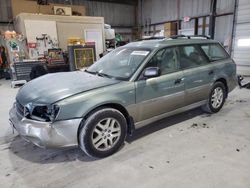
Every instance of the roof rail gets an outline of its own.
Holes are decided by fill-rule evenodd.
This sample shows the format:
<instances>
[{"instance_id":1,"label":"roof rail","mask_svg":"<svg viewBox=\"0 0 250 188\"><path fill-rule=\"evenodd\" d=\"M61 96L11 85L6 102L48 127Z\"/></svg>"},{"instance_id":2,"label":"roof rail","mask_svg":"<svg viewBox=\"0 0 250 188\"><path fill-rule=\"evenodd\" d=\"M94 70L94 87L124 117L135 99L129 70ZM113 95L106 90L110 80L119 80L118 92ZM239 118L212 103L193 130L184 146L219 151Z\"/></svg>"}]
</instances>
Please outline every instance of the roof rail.
<instances>
[{"instance_id":1,"label":"roof rail","mask_svg":"<svg viewBox=\"0 0 250 188\"><path fill-rule=\"evenodd\" d=\"M202 38L211 39L211 37L206 35L189 35L190 38Z\"/></svg>"},{"instance_id":2,"label":"roof rail","mask_svg":"<svg viewBox=\"0 0 250 188\"><path fill-rule=\"evenodd\" d=\"M168 38L174 39L183 38L187 37L186 38L188 37L185 35L174 35Z\"/></svg>"},{"instance_id":3,"label":"roof rail","mask_svg":"<svg viewBox=\"0 0 250 188\"><path fill-rule=\"evenodd\" d=\"M142 40L159 40L167 38L165 37L160 36L158 37L152 36L152 37L140 39L140 40L144 41Z\"/></svg>"},{"instance_id":4,"label":"roof rail","mask_svg":"<svg viewBox=\"0 0 250 188\"><path fill-rule=\"evenodd\" d=\"M176 35L169 37L172 39L185 38L189 39L194 38L201 38L212 39L208 36L204 35Z\"/></svg>"}]
</instances>

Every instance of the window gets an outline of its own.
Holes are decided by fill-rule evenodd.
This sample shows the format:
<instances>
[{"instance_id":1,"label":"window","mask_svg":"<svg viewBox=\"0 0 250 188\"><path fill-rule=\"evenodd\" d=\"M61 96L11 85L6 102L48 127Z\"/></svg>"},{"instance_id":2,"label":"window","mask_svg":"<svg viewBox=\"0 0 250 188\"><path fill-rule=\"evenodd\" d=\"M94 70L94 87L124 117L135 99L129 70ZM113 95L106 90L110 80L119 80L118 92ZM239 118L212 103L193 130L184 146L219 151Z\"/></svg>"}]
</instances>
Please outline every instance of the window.
<instances>
[{"instance_id":1,"label":"window","mask_svg":"<svg viewBox=\"0 0 250 188\"><path fill-rule=\"evenodd\" d=\"M215 61L224 59L228 57L228 55L222 47L218 44L208 44L206 45L201 45L201 47L208 57L210 61Z\"/></svg>"},{"instance_id":2,"label":"window","mask_svg":"<svg viewBox=\"0 0 250 188\"><path fill-rule=\"evenodd\" d=\"M148 67L159 67L161 71L161 74L164 75L179 70L179 65L176 57L176 53L175 48L165 48L167 49L163 49L157 52L148 63L147 66Z\"/></svg>"},{"instance_id":3,"label":"window","mask_svg":"<svg viewBox=\"0 0 250 188\"><path fill-rule=\"evenodd\" d=\"M179 56L181 68L184 69L195 67L208 64L208 61L204 54L203 54L198 46L194 45L191 45L187 46L179 46Z\"/></svg>"}]
</instances>

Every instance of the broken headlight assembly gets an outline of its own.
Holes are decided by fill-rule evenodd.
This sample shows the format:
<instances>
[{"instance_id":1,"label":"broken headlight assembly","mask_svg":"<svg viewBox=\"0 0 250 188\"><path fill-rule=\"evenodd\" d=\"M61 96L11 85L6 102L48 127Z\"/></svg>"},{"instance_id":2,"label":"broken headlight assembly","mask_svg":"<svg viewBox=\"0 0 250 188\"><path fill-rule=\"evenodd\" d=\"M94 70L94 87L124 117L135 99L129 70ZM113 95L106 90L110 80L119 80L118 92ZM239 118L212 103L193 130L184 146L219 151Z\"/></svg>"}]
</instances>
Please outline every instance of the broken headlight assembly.
<instances>
[{"instance_id":1,"label":"broken headlight assembly","mask_svg":"<svg viewBox=\"0 0 250 188\"><path fill-rule=\"evenodd\" d=\"M50 105L46 106L37 106L33 107L32 113L28 116L30 116L30 119L32 119L40 121L53 122L56 118L58 114L60 109L58 105Z\"/></svg>"}]
</instances>

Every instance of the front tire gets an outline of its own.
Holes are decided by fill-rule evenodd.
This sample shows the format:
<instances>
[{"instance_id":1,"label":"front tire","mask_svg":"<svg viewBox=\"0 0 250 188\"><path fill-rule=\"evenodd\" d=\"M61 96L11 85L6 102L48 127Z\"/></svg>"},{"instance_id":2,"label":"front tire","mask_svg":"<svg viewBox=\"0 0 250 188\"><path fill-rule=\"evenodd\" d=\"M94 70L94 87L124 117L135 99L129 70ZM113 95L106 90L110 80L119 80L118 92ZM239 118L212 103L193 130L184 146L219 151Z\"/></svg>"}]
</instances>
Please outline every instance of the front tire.
<instances>
[{"instance_id":1,"label":"front tire","mask_svg":"<svg viewBox=\"0 0 250 188\"><path fill-rule=\"evenodd\" d=\"M216 82L213 86L210 92L209 97L209 98L206 105L202 106L202 108L205 112L212 113L217 113L223 106L227 95L226 90L226 86L221 82Z\"/></svg>"},{"instance_id":2,"label":"front tire","mask_svg":"<svg viewBox=\"0 0 250 188\"><path fill-rule=\"evenodd\" d=\"M93 158L104 158L113 154L121 147L124 142L126 136L127 130L127 125L126 120L123 114L119 111L115 109L109 108L103 108L91 114L86 120L84 124L80 130L78 139L80 147L84 153Z\"/></svg>"}]
</instances>

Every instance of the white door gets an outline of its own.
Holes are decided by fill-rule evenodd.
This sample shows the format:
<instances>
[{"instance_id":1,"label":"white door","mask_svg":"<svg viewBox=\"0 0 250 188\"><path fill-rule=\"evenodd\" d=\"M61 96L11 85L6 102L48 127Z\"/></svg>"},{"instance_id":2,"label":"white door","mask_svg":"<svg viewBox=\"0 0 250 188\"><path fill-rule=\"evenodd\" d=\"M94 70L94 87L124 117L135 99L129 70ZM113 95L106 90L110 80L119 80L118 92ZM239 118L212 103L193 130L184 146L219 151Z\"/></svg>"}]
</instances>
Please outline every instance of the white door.
<instances>
[{"instance_id":1,"label":"white door","mask_svg":"<svg viewBox=\"0 0 250 188\"><path fill-rule=\"evenodd\" d=\"M238 6L236 21L236 25L234 42L233 51L233 58L235 61L237 65L237 73L240 74L250 76L250 1L248 0L240 0Z\"/></svg>"},{"instance_id":2,"label":"white door","mask_svg":"<svg viewBox=\"0 0 250 188\"><path fill-rule=\"evenodd\" d=\"M104 50L103 45L103 37L102 30L94 29L87 29L85 30L84 31L85 36L85 41L88 42L95 42L96 52L96 57L98 61L99 58L99 54L103 53Z\"/></svg>"}]
</instances>

